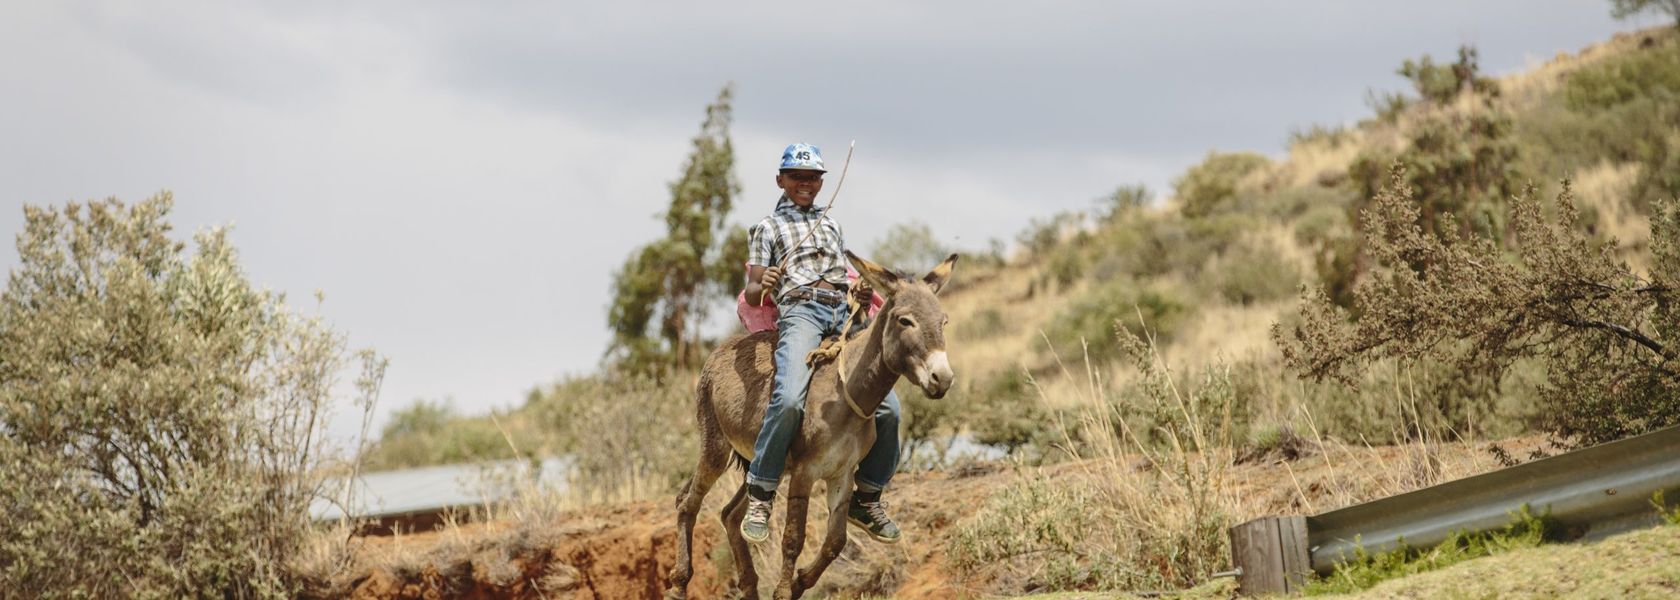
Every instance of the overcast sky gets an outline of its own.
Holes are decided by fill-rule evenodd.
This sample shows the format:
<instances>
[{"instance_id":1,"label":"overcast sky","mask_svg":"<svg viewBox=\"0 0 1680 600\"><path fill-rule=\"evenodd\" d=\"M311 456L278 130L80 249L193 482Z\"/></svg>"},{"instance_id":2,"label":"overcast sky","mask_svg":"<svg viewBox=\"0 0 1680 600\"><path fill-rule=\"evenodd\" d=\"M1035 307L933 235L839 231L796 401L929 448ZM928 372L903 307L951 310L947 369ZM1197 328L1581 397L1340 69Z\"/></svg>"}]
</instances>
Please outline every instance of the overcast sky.
<instances>
[{"instance_id":1,"label":"overcast sky","mask_svg":"<svg viewBox=\"0 0 1680 600\"><path fill-rule=\"evenodd\" d=\"M464 413L517 405L530 387L594 369L606 344L605 312L610 274L633 248L662 234L661 211L707 105L727 81L737 84L733 133L744 191L731 220L755 222L776 200L771 178L782 146L795 140L818 144L836 169L855 138L857 155L834 214L846 227L851 247L867 250L894 224L920 220L951 246L981 248L991 238L1010 239L1032 218L1085 207L1121 183L1144 182L1157 191L1210 150L1253 150L1280 157L1290 129L1367 117L1366 90L1404 88L1393 72L1403 59L1427 53L1448 61L1462 42L1479 46L1484 71L1502 75L1659 19L1616 23L1606 1L1204 2L433 2L6 2L0 5L0 232L9 241L22 229L22 206L115 196L132 203L166 188L176 194L175 226L181 238L202 227L228 224L250 278L308 307L314 289L326 292L322 313L358 347L373 346L391 358L380 417L419 398L451 398ZM341 437L355 430L354 416L343 410L332 431ZM10 246L0 253L0 269L18 264Z\"/></svg>"}]
</instances>

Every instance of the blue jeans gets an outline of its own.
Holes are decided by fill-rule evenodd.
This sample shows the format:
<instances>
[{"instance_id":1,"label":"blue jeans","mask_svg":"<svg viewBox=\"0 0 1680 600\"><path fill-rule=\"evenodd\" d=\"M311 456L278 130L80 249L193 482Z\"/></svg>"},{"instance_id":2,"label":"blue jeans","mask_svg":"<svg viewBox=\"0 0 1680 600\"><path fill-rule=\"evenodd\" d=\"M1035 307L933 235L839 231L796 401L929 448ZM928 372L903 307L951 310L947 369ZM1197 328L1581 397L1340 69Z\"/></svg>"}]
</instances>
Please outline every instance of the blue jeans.
<instances>
[{"instance_id":1,"label":"blue jeans","mask_svg":"<svg viewBox=\"0 0 1680 600\"><path fill-rule=\"evenodd\" d=\"M802 423L811 370L805 363L806 354L818 347L824 336L837 333L845 323L848 313L847 305L830 306L812 300L789 300L779 305L778 339L773 359L776 367L770 403L754 447L754 457L748 469L748 482L765 491L775 491L785 468L788 450ZM875 412L876 441L859 466L855 477L857 489L867 492L880 491L886 487L896 470L899 449L898 436L901 407L895 393L890 391Z\"/></svg>"}]
</instances>

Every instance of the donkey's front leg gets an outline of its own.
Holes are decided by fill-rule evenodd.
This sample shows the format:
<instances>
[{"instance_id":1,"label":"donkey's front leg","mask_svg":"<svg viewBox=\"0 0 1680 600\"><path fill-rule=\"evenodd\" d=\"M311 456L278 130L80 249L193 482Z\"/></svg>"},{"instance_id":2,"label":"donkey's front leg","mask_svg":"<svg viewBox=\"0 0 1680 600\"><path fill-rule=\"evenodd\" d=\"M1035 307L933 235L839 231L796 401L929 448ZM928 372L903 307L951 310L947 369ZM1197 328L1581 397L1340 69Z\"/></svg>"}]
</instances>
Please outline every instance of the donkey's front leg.
<instances>
[{"instance_id":1,"label":"donkey's front leg","mask_svg":"<svg viewBox=\"0 0 1680 600\"><path fill-rule=\"evenodd\" d=\"M693 476L677 499L678 523L676 562L670 574L670 587L665 594L668 599L679 600L686 598L687 587L693 574L692 563L692 537L697 514L705 497L718 478L727 468L730 455L729 447L721 436L713 435L702 441L702 451Z\"/></svg>"},{"instance_id":2,"label":"donkey's front leg","mask_svg":"<svg viewBox=\"0 0 1680 600\"><path fill-rule=\"evenodd\" d=\"M798 477L793 477L787 482L788 500L786 508L786 520L783 532L783 563L781 567L779 581L774 597L778 600L796 599L803 590L796 587L796 573L797 559L803 548L805 536L807 511L811 482Z\"/></svg>"},{"instance_id":3,"label":"donkey's front leg","mask_svg":"<svg viewBox=\"0 0 1680 600\"><path fill-rule=\"evenodd\" d=\"M853 476L847 475L827 482L827 501L829 509L828 525L825 539L819 553L813 562L799 572L797 586L801 591L812 588L825 570L844 548L847 537L847 510L852 494L854 482Z\"/></svg>"}]
</instances>

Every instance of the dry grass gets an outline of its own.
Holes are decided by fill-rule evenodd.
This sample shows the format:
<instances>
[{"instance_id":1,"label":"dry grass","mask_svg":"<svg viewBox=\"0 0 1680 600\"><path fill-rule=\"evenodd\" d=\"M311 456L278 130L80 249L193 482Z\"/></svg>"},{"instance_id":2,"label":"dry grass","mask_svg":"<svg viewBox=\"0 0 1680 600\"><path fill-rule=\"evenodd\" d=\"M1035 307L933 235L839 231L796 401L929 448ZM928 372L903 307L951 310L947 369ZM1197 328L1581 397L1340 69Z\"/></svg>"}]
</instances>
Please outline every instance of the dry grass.
<instances>
[{"instance_id":1,"label":"dry grass","mask_svg":"<svg viewBox=\"0 0 1680 600\"><path fill-rule=\"evenodd\" d=\"M1621 256L1637 274L1648 277L1650 268L1650 218L1642 214L1628 202L1629 191L1639 176L1642 167L1636 163L1624 163L1618 164L1602 163L1579 173L1574 185L1576 197L1583 207L1596 208L1599 216L1598 227L1603 234L1616 240L1621 251Z\"/></svg>"},{"instance_id":2,"label":"dry grass","mask_svg":"<svg viewBox=\"0 0 1680 600\"><path fill-rule=\"evenodd\" d=\"M998 373L1019 369L1023 357L1032 356L1041 343L1037 332L1045 328L1056 313L1056 309L1066 298L1075 297L1083 287L1057 291L1037 291L1029 298L1028 290L1039 276L1038 268L1018 263L1003 266L983 287L965 289L943 298L942 304L951 320L950 331L955 332L950 344L961 351L952 353L953 366L962 377L969 377L971 373ZM982 311L996 311L1004 327L1000 334L971 340L963 334L965 324L978 320Z\"/></svg>"},{"instance_id":3,"label":"dry grass","mask_svg":"<svg viewBox=\"0 0 1680 600\"><path fill-rule=\"evenodd\" d=\"M1328 174L1345 173L1347 166L1369 142L1367 132L1359 128L1346 129L1339 137L1319 139L1291 145L1287 159L1273 166L1275 180L1285 187L1302 187L1320 185L1321 178Z\"/></svg>"},{"instance_id":4,"label":"dry grass","mask_svg":"<svg viewBox=\"0 0 1680 600\"><path fill-rule=\"evenodd\" d=\"M1065 364L1059 377L1033 381L1044 405L1062 408L1063 451L1074 459L1068 464L1022 470L1013 483L993 495L976 515L960 524L949 549L957 572L1023 589L1189 589L1207 581L1210 575L1228 568L1227 528L1262 515L1317 513L1491 470L1498 466L1484 451L1412 422L1406 425L1425 432L1408 445L1385 447L1346 443L1322 436L1314 415L1302 404L1281 405L1267 410L1302 424L1305 458L1277 457L1246 466L1236 459L1245 440L1236 439L1231 372L1221 361L1212 360L1204 367L1178 372L1150 345L1135 341L1126 344L1136 361L1129 376L1112 382L1095 365ZM1412 404L1417 414L1415 391L1396 388L1392 402ZM1280 467L1288 483L1280 487Z\"/></svg>"},{"instance_id":5,"label":"dry grass","mask_svg":"<svg viewBox=\"0 0 1680 600\"><path fill-rule=\"evenodd\" d=\"M1659 40L1674 34L1674 28L1663 26L1635 32L1616 33L1610 40L1589 46L1576 53L1560 52L1550 59L1529 66L1515 73L1498 78L1502 98L1507 107L1519 109L1532 107L1546 97L1557 92L1565 78L1570 74L1583 68L1595 65L1609 58L1624 55L1639 48L1647 37Z\"/></svg>"}]
</instances>

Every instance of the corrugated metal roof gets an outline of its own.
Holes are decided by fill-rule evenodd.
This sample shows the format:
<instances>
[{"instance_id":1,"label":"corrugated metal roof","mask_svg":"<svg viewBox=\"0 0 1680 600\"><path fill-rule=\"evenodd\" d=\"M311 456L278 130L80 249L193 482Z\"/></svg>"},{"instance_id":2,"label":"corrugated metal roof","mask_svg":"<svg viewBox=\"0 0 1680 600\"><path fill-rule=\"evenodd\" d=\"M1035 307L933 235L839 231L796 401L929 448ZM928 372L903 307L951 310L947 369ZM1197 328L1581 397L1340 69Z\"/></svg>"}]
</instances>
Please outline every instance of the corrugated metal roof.
<instances>
[{"instance_id":1,"label":"corrugated metal roof","mask_svg":"<svg viewBox=\"0 0 1680 600\"><path fill-rule=\"evenodd\" d=\"M434 512L509 499L516 486L534 481L551 488L563 488L570 461L560 458L543 459L539 468L533 469L530 460L506 460L367 473L361 476L355 486L351 517L374 518L415 513ZM343 480L329 480L323 489L332 499L318 498L311 505L311 517L317 521L342 518L345 512L339 504L343 488Z\"/></svg>"}]
</instances>

